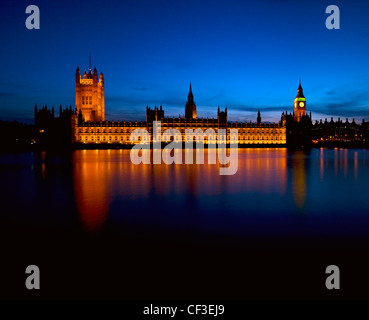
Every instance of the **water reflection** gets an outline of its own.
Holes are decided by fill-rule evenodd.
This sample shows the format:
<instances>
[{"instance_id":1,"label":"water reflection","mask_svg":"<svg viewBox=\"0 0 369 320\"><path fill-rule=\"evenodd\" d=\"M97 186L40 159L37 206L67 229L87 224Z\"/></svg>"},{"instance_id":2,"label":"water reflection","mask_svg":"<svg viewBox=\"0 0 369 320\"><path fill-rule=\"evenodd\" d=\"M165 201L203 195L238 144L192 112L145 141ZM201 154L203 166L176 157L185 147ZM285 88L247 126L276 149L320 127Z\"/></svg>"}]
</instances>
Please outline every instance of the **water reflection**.
<instances>
[{"instance_id":1,"label":"water reflection","mask_svg":"<svg viewBox=\"0 0 369 320\"><path fill-rule=\"evenodd\" d=\"M239 169L234 177L235 183L232 187L232 192L258 192L267 194L272 193L277 193L283 196L286 192L287 186L287 149L272 149L266 148L264 149L241 149L239 156Z\"/></svg>"},{"instance_id":2,"label":"water reflection","mask_svg":"<svg viewBox=\"0 0 369 320\"><path fill-rule=\"evenodd\" d=\"M324 148L320 148L320 179L322 183L324 176Z\"/></svg>"},{"instance_id":3,"label":"water reflection","mask_svg":"<svg viewBox=\"0 0 369 320\"><path fill-rule=\"evenodd\" d=\"M293 195L295 203L298 208L303 208L305 204L306 194L306 164L307 156L305 152L302 151L293 153L292 164L292 187Z\"/></svg>"},{"instance_id":4,"label":"water reflection","mask_svg":"<svg viewBox=\"0 0 369 320\"><path fill-rule=\"evenodd\" d=\"M366 210L369 205L360 187L366 180L365 150L325 149L314 149L309 153L298 152L290 153L285 149L262 149L239 149L237 174L229 176L219 176L219 164L208 164L209 153L205 151L204 164L196 164L196 157L194 153L194 164L170 164L163 163L154 165L152 152L148 155L151 164L134 165L130 158L130 150L93 150L75 151L72 158L73 164L73 181L77 206L81 221L87 229L97 230L110 220L112 224L149 223L161 223L169 226L178 225L196 226L217 224L217 229L230 222L244 226L254 219L262 219L263 223L282 223L279 217L292 216L297 212L303 211L306 216L321 214L332 214L342 211L352 212L353 204L359 206L358 211ZM173 155L163 153L164 157L173 156L185 160L185 151L181 154ZM269 216L263 221L265 215Z\"/></svg>"},{"instance_id":5,"label":"water reflection","mask_svg":"<svg viewBox=\"0 0 369 320\"><path fill-rule=\"evenodd\" d=\"M109 207L108 194L108 185L109 175L111 171L111 162L101 161L102 153L97 150L95 151L85 151L73 153L73 173L74 187L78 210L82 222L87 229L94 230L99 229L105 221Z\"/></svg>"},{"instance_id":6,"label":"water reflection","mask_svg":"<svg viewBox=\"0 0 369 320\"><path fill-rule=\"evenodd\" d=\"M197 210L199 199L206 197L225 196L235 194L251 193L276 194L285 195L287 188L287 151L283 149L240 149L238 171L234 176L219 176L219 170L220 164L208 164L209 152L205 150L204 164L176 164L168 165L164 163L154 165L150 164L135 165L131 162L129 150L90 150L74 151L73 156L73 176L76 200L82 223L89 229L98 229L105 223L111 202L120 197L129 201L153 199L157 197L168 198L175 197L183 202L186 210ZM174 155L177 160L182 156L183 163L185 158L185 152L181 155ZM164 153L163 157L169 157L169 154ZM197 157L194 153L194 163ZM124 207L120 212L124 213ZM153 159L151 154L151 163ZM170 161L166 158L166 162Z\"/></svg>"}]
</instances>

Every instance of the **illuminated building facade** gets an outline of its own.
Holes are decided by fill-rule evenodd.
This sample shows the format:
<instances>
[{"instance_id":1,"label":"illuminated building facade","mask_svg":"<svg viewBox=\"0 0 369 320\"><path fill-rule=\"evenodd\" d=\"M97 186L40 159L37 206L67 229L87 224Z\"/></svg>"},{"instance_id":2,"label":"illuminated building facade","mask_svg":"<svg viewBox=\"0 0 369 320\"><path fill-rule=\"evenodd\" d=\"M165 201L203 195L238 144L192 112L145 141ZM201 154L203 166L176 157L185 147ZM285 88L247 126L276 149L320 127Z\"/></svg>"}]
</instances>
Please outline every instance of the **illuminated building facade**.
<instances>
[{"instance_id":1,"label":"illuminated building facade","mask_svg":"<svg viewBox=\"0 0 369 320\"><path fill-rule=\"evenodd\" d=\"M200 129L205 132L208 129L213 129L218 137L218 141L222 141L229 143L230 135L230 129L238 129L238 143L242 145L251 144L258 144L281 145L286 144L286 121L284 112L279 123L262 123L259 110L258 115L257 122L228 122L227 109L221 111L218 106L217 118L197 118L197 108L195 104L191 84L185 108L185 116L181 117L164 118L164 111L163 106L151 108L146 106L146 121L94 121L90 120L90 114L84 116L84 109L77 106L78 116L74 116L73 143L94 144L126 144L139 143L130 141L130 136L133 130L138 129L147 130L150 134L150 141L141 141L149 143L153 141L153 121L161 121L162 140L164 143L172 141L172 136L165 134L165 129L178 129L182 136L182 142L186 142L186 129ZM227 135L218 135L218 129L226 129ZM210 143L205 136L204 144ZM102 113L101 117L103 120L104 116ZM76 96L81 94L76 92Z\"/></svg>"},{"instance_id":2,"label":"illuminated building facade","mask_svg":"<svg viewBox=\"0 0 369 320\"><path fill-rule=\"evenodd\" d=\"M339 120L335 121L322 121L312 124L311 115L306 113L306 102L300 80L294 104L294 113L283 112L280 121L276 123L262 123L261 119L260 110L258 110L256 122L232 122L228 121L227 107L223 111L218 107L216 118L198 118L191 83L185 108L185 114L181 117L166 117L163 107L146 107L146 121L105 121L104 80L102 72L98 78L96 67L91 72L91 68L81 77L80 71L77 66L75 84L76 108L74 109L70 106L63 111L60 105L59 117L54 116L54 108L43 107L38 109L35 105L35 117L36 139L39 146L64 146L74 144L102 145L106 144L129 145L137 143L130 140L132 132L136 129L151 133L146 143L153 143L153 121L161 121L162 142L167 143L173 140L172 135L164 133L166 129L177 129L181 134L182 143L192 136L185 131L200 129L204 132L209 129L213 129L218 140L209 142L230 142L230 129L238 129L238 145L286 145L293 148L309 147L313 141L314 145L329 143L362 143L367 144L369 140L369 123L364 120L360 123ZM226 129L227 135L218 134L219 129ZM204 143L209 143L205 135Z\"/></svg>"},{"instance_id":3,"label":"illuminated building facade","mask_svg":"<svg viewBox=\"0 0 369 320\"><path fill-rule=\"evenodd\" d=\"M90 65L89 72L86 71L86 69L82 78L79 67L77 66L75 78L75 103L76 109L81 111L82 115L83 121L88 122L90 121L95 122L103 122L105 119L105 109L104 86L104 79L102 70L99 77L95 65L95 67L92 73Z\"/></svg>"}]
</instances>

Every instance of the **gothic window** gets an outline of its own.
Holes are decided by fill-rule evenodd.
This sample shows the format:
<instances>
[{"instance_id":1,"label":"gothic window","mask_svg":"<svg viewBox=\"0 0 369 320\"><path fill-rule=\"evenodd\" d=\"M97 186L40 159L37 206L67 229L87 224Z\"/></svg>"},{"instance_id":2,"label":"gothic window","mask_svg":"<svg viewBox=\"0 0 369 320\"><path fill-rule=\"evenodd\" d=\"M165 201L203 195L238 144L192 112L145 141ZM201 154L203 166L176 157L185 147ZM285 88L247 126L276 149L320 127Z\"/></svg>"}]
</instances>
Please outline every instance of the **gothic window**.
<instances>
[{"instance_id":1,"label":"gothic window","mask_svg":"<svg viewBox=\"0 0 369 320\"><path fill-rule=\"evenodd\" d=\"M90 96L89 99L89 104L92 104L92 96Z\"/></svg>"},{"instance_id":2,"label":"gothic window","mask_svg":"<svg viewBox=\"0 0 369 320\"><path fill-rule=\"evenodd\" d=\"M82 96L82 104L85 104L85 96Z\"/></svg>"}]
</instances>

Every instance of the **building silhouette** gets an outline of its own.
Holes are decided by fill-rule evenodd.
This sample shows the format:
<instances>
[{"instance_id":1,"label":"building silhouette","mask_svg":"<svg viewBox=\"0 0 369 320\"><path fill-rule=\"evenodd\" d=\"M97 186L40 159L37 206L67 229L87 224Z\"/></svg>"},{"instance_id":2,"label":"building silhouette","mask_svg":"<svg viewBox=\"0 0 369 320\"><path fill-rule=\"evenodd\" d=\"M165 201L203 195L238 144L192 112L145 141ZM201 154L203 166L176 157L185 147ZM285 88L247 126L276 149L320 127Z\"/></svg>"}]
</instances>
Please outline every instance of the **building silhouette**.
<instances>
[{"instance_id":1,"label":"building silhouette","mask_svg":"<svg viewBox=\"0 0 369 320\"><path fill-rule=\"evenodd\" d=\"M58 147L63 146L70 146L73 140L73 128L74 122L77 116L75 109L70 106L64 109L60 105L59 110L59 117L55 116L54 106L50 110L46 105L39 109L36 104L34 109L35 119L35 124L36 138L37 146L42 147L47 147L54 146Z\"/></svg>"},{"instance_id":2,"label":"building silhouette","mask_svg":"<svg viewBox=\"0 0 369 320\"><path fill-rule=\"evenodd\" d=\"M195 104L193 95L192 90L191 84L190 82L190 87L188 95L188 101L186 102L185 109L185 117L187 121L195 119L197 119L197 113L196 104Z\"/></svg>"},{"instance_id":3,"label":"building silhouette","mask_svg":"<svg viewBox=\"0 0 369 320\"><path fill-rule=\"evenodd\" d=\"M198 118L191 82L184 108L184 116L166 118L163 106L157 107L146 106L146 121L105 121L104 77L102 71L98 78L96 66L92 72L90 67L81 78L79 66L77 67L75 82L75 109L70 106L63 110L60 105L58 118L53 108L35 106L35 123L36 141L40 146L81 145L88 145L97 147L110 144L123 145L131 145L139 142L130 140L132 132L137 129L146 130L150 133L146 143L153 143L153 121L161 121L162 139L164 143L174 140L172 135L164 133L166 129L177 129L181 134L182 143L186 141L186 137L195 138L195 129L200 129L204 132L210 129L217 137L217 141L211 141L205 136L204 143L230 142L230 129L238 129L238 145L286 145L290 148L308 148L312 145L323 145L329 143L354 143L369 144L369 122L356 123L354 119L350 122L341 120L333 121L321 120L312 125L311 112L308 116L306 109L306 101L300 79L294 103L293 113L282 112L280 121L276 123L263 123L260 110L257 110L256 122L234 122L228 121L228 111L226 106L222 111L218 106L216 117ZM220 129L225 129L226 134L218 134Z\"/></svg>"},{"instance_id":4,"label":"building silhouette","mask_svg":"<svg viewBox=\"0 0 369 320\"><path fill-rule=\"evenodd\" d=\"M148 123L152 123L153 121L157 121L164 118L164 111L161 105L159 109L156 105L152 110L148 105L146 108L146 122Z\"/></svg>"},{"instance_id":5,"label":"building silhouette","mask_svg":"<svg viewBox=\"0 0 369 320\"><path fill-rule=\"evenodd\" d=\"M330 121L327 120L327 118L324 120L316 121L312 127L312 140L313 144L318 145L326 145L328 146L334 144L344 144L351 143L349 144L368 143L369 141L369 122L362 119L361 123L356 123L355 118L350 122L347 117L343 122L339 117L335 122L332 117Z\"/></svg>"},{"instance_id":6,"label":"building silhouette","mask_svg":"<svg viewBox=\"0 0 369 320\"><path fill-rule=\"evenodd\" d=\"M307 116L306 109L306 99L303 93L303 89L301 85L301 79L297 90L297 94L294 101L294 110L292 114L287 114L286 110L286 143L288 148L293 149L307 149L311 147L311 137L312 125L311 112Z\"/></svg>"}]
</instances>

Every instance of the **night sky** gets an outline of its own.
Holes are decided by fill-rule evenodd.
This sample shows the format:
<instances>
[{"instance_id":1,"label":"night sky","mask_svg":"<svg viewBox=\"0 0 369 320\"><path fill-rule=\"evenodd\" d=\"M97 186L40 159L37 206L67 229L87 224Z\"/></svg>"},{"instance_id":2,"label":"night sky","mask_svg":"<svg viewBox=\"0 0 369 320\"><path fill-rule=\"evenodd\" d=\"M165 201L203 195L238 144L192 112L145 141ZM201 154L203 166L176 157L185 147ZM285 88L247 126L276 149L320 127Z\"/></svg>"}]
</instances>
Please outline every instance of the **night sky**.
<instances>
[{"instance_id":1,"label":"night sky","mask_svg":"<svg viewBox=\"0 0 369 320\"><path fill-rule=\"evenodd\" d=\"M216 117L216 107L228 107L230 121L255 121L258 107L264 121L278 121L283 110L293 111L293 103L300 77L307 102L307 112L312 111L313 120L327 117L342 118L369 119L369 1L231 1L140 1L2 1L0 9L0 74L0 119L33 123L33 105L64 106L74 105L75 73L77 65L83 70L88 67L90 50L92 57L92 66L104 72L105 86L106 118L110 120L145 120L145 106L163 105L166 116L183 115L189 87L191 81L199 117ZM341 30L328 30L325 26L326 15L325 8L331 4L339 5L341 15ZM41 30L29 30L25 28L26 7L31 4L40 6Z\"/></svg>"}]
</instances>

